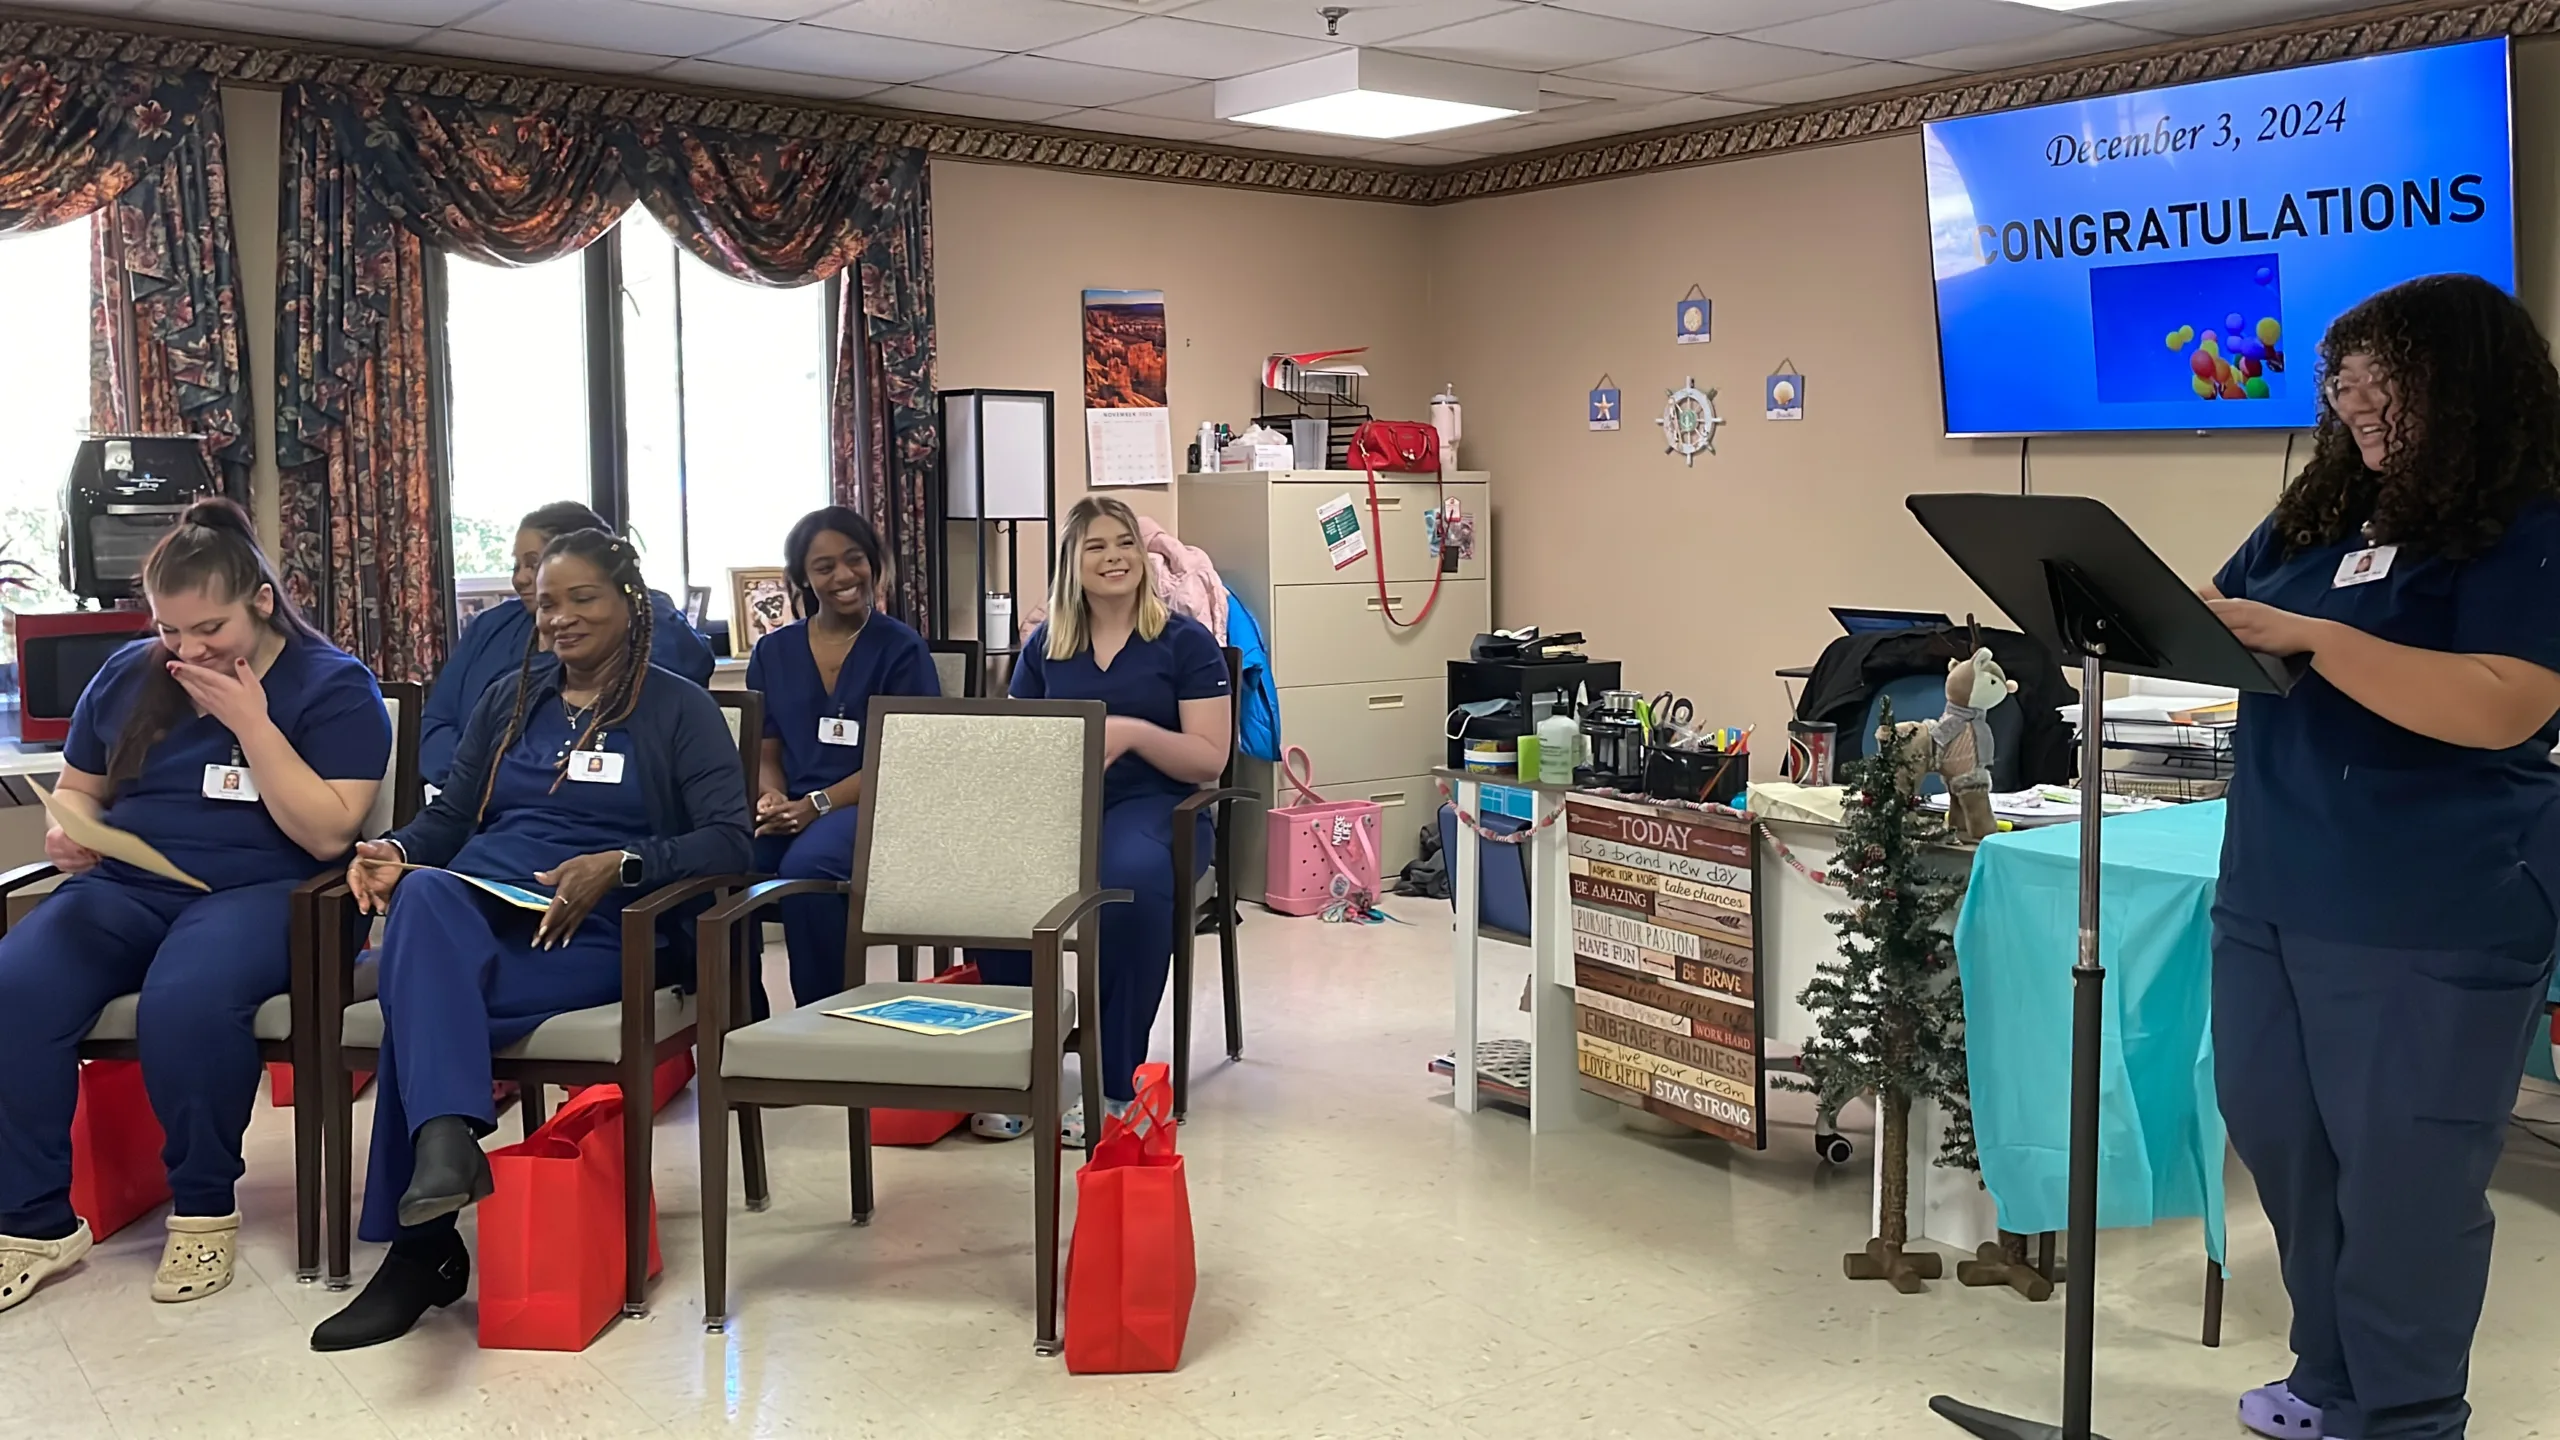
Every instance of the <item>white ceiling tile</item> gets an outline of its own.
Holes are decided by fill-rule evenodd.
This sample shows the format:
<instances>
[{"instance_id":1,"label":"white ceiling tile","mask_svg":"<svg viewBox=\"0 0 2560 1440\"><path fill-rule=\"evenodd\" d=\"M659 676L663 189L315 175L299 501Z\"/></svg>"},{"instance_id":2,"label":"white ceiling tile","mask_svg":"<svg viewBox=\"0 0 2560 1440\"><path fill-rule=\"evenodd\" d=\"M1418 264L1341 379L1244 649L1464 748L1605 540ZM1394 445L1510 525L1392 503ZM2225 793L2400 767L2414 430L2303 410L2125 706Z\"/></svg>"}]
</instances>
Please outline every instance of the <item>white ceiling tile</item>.
<instances>
[{"instance_id":1,"label":"white ceiling tile","mask_svg":"<svg viewBox=\"0 0 2560 1440\"><path fill-rule=\"evenodd\" d=\"M1507 11L1397 40L1383 48L1460 62L1539 72L1591 64L1679 45L1692 37L1686 32L1575 13L1540 5Z\"/></svg>"},{"instance_id":2,"label":"white ceiling tile","mask_svg":"<svg viewBox=\"0 0 2560 1440\"><path fill-rule=\"evenodd\" d=\"M636 0L503 0L498 4L462 22L459 28L476 33L559 44L592 45L612 50L669 57L691 56L713 51L774 27L772 21L751 17L717 14Z\"/></svg>"},{"instance_id":3,"label":"white ceiling tile","mask_svg":"<svg viewBox=\"0 0 2560 1440\"><path fill-rule=\"evenodd\" d=\"M1118 105L1182 87L1180 78L1024 55L1008 55L968 70L944 76L937 87L1022 100L1044 100L1071 106Z\"/></svg>"},{"instance_id":4,"label":"white ceiling tile","mask_svg":"<svg viewBox=\"0 0 2560 1440\"><path fill-rule=\"evenodd\" d=\"M868 80L886 83L914 83L974 66L995 57L995 52L858 34L800 24L762 34L717 52L711 57L723 63L852 80Z\"/></svg>"},{"instance_id":5,"label":"white ceiling tile","mask_svg":"<svg viewBox=\"0 0 2560 1440\"><path fill-rule=\"evenodd\" d=\"M1185 8L1193 0L1065 0L1070 3L1126 13L1169 14Z\"/></svg>"},{"instance_id":6,"label":"white ceiling tile","mask_svg":"<svg viewBox=\"0 0 2560 1440\"><path fill-rule=\"evenodd\" d=\"M1746 40L1718 37L1568 71L1568 77L1594 79L1690 93L1739 89L1843 69L1859 62L1847 57L1768 45Z\"/></svg>"},{"instance_id":7,"label":"white ceiling tile","mask_svg":"<svg viewBox=\"0 0 2560 1440\"><path fill-rule=\"evenodd\" d=\"M1229 125L1216 115L1214 100L1215 88L1212 84L1197 84L1110 106L1115 111L1200 123Z\"/></svg>"},{"instance_id":8,"label":"white ceiling tile","mask_svg":"<svg viewBox=\"0 0 2560 1440\"><path fill-rule=\"evenodd\" d=\"M1027 51L1129 23L1129 16L1106 9L1056 0L855 0L823 16L818 23L827 27L931 43L962 45L995 51Z\"/></svg>"},{"instance_id":9,"label":"white ceiling tile","mask_svg":"<svg viewBox=\"0 0 2560 1440\"><path fill-rule=\"evenodd\" d=\"M1198 142L1218 142L1251 128L1221 123L1208 123L1132 113L1114 109L1093 108L1075 111L1045 122L1055 126L1098 131L1140 138Z\"/></svg>"},{"instance_id":10,"label":"white ceiling tile","mask_svg":"<svg viewBox=\"0 0 2560 1440\"><path fill-rule=\"evenodd\" d=\"M631 73L660 69L669 63L665 56L628 53L580 45L561 44L488 35L458 30L431 31L413 47L421 51L529 66L608 73Z\"/></svg>"},{"instance_id":11,"label":"white ceiling tile","mask_svg":"<svg viewBox=\"0 0 2560 1440\"><path fill-rule=\"evenodd\" d=\"M1676 100L1625 115L1623 119L1629 129L1650 129L1703 124L1767 108L1767 105L1712 96L1694 96Z\"/></svg>"},{"instance_id":12,"label":"white ceiling tile","mask_svg":"<svg viewBox=\"0 0 2560 1440\"><path fill-rule=\"evenodd\" d=\"M1841 70L1722 92L1732 98L1772 105L1800 104L1897 89L1949 77L1955 72L1896 62L1870 62Z\"/></svg>"},{"instance_id":13,"label":"white ceiling tile","mask_svg":"<svg viewBox=\"0 0 2560 1440\"><path fill-rule=\"evenodd\" d=\"M1601 16L1715 34L1725 34L1858 8L1875 0L1550 0L1560 8Z\"/></svg>"},{"instance_id":14,"label":"white ceiling tile","mask_svg":"<svg viewBox=\"0 0 2560 1440\"><path fill-rule=\"evenodd\" d=\"M1302 0L1203 0L1180 11L1184 19L1298 36L1309 39L1335 39L1351 45L1372 45L1523 7L1524 0L1387 0L1350 6L1331 35L1317 6Z\"/></svg>"},{"instance_id":15,"label":"white ceiling tile","mask_svg":"<svg viewBox=\"0 0 2560 1440\"><path fill-rule=\"evenodd\" d=\"M428 27L245 4L224 3L220 0L156 0L145 13L149 18L205 28L386 47L407 46L428 33Z\"/></svg>"},{"instance_id":16,"label":"white ceiling tile","mask_svg":"<svg viewBox=\"0 0 2560 1440\"><path fill-rule=\"evenodd\" d=\"M902 86L879 91L867 97L869 103L955 116L1027 123L1045 122L1073 111L1074 107L1041 102L1020 101L913 86Z\"/></svg>"},{"instance_id":17,"label":"white ceiling tile","mask_svg":"<svg viewBox=\"0 0 2560 1440\"><path fill-rule=\"evenodd\" d=\"M1550 114L1569 109L1585 114L1597 112L1584 108L1595 105L1607 109L1658 104L1682 97L1680 93L1654 88L1550 75L1540 78L1541 113Z\"/></svg>"},{"instance_id":18,"label":"white ceiling tile","mask_svg":"<svg viewBox=\"0 0 2560 1440\"><path fill-rule=\"evenodd\" d=\"M1964 72L1988 72L2062 59L2161 44L2172 37L2156 32L2107 22L2085 21L2051 33L2021 39L1936 52L1915 57L1915 63Z\"/></svg>"},{"instance_id":19,"label":"white ceiling tile","mask_svg":"<svg viewBox=\"0 0 2560 1440\"><path fill-rule=\"evenodd\" d=\"M657 0L657 2L680 8L777 21L795 21L811 19L844 7L849 0Z\"/></svg>"},{"instance_id":20,"label":"white ceiling tile","mask_svg":"<svg viewBox=\"0 0 2560 1440\"><path fill-rule=\"evenodd\" d=\"M1428 144L1434 148L1475 156L1495 153L1500 144L1498 137L1511 131L1534 127L1538 122L1528 119L1510 119L1443 132L1438 132L1426 137Z\"/></svg>"},{"instance_id":21,"label":"white ceiling tile","mask_svg":"<svg viewBox=\"0 0 2560 1440\"><path fill-rule=\"evenodd\" d=\"M1872 59L1899 59L1961 47L2017 40L2061 30L2078 23L2068 14L2004 0L1884 0L1878 4L1749 31L1747 39Z\"/></svg>"},{"instance_id":22,"label":"white ceiling tile","mask_svg":"<svg viewBox=\"0 0 2560 1440\"><path fill-rule=\"evenodd\" d=\"M781 95L836 99L860 99L886 88L880 81L831 77L767 69L701 59L683 59L657 73L671 80L759 95Z\"/></svg>"},{"instance_id":23,"label":"white ceiling tile","mask_svg":"<svg viewBox=\"0 0 2560 1440\"><path fill-rule=\"evenodd\" d=\"M2107 7L2100 15L2134 25L2192 35L2231 32L2284 22L2373 8L2368 0L2213 0L2207 3Z\"/></svg>"},{"instance_id":24,"label":"white ceiling tile","mask_svg":"<svg viewBox=\"0 0 2560 1440\"><path fill-rule=\"evenodd\" d=\"M1047 47L1038 52L1048 58L1198 79L1220 79L1310 59L1349 48L1341 43L1304 39L1168 17L1145 17L1117 27Z\"/></svg>"}]
</instances>

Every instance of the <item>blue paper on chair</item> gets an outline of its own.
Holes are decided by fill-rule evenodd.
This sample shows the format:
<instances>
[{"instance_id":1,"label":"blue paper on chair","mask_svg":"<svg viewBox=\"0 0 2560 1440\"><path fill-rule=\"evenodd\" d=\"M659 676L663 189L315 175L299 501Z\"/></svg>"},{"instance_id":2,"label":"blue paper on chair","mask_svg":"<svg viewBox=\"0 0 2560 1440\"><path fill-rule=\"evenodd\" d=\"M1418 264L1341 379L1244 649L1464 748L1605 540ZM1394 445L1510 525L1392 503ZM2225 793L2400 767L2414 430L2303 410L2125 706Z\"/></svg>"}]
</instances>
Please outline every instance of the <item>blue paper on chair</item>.
<instances>
[{"instance_id":1,"label":"blue paper on chair","mask_svg":"<svg viewBox=\"0 0 2560 1440\"><path fill-rule=\"evenodd\" d=\"M1031 1011L956 1000L911 996L828 1010L828 1015L872 1023L923 1035L942 1036L970 1034L1030 1017Z\"/></svg>"}]
</instances>

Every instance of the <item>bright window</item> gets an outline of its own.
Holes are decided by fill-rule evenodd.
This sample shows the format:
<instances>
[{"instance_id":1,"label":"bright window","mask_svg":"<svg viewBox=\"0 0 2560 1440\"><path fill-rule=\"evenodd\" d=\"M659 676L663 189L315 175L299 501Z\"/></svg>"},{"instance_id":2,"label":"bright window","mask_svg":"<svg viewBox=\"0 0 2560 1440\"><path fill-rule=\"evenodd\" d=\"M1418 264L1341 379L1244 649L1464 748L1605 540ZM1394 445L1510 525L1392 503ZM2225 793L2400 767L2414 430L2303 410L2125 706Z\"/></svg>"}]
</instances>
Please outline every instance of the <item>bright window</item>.
<instances>
[{"instance_id":1,"label":"bright window","mask_svg":"<svg viewBox=\"0 0 2560 1440\"><path fill-rule=\"evenodd\" d=\"M729 569L781 565L783 540L792 523L830 498L828 285L767 288L733 280L684 251L646 214L637 212L619 227L624 300L623 339L629 519L653 584L675 593L680 585L706 587L711 619L729 618Z\"/></svg>"},{"instance_id":2,"label":"bright window","mask_svg":"<svg viewBox=\"0 0 2560 1440\"><path fill-rule=\"evenodd\" d=\"M456 580L509 576L513 570L512 543L518 523L530 509L558 500L590 501L593 491L588 415L584 260L575 254L537 265L510 269L447 256L445 263L445 341L449 388L450 520Z\"/></svg>"},{"instance_id":3,"label":"bright window","mask_svg":"<svg viewBox=\"0 0 2560 1440\"><path fill-rule=\"evenodd\" d=\"M12 608L35 610L67 609L71 598L59 585L60 493L79 441L89 427L89 223L84 220L29 233L0 236L0 372L0 433L11 437L11 461L0 470L0 552L29 564L39 576L31 589L14 591L5 596Z\"/></svg>"}]
</instances>

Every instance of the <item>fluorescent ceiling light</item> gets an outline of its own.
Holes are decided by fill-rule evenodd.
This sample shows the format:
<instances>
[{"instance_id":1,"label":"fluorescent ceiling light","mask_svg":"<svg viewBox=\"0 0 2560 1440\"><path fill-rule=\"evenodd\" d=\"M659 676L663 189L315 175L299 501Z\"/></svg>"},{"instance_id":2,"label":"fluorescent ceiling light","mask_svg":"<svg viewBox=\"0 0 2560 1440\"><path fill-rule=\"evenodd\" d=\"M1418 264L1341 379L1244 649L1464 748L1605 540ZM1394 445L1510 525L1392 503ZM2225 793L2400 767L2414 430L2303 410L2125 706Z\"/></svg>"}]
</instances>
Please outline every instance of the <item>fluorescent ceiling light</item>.
<instances>
[{"instance_id":1,"label":"fluorescent ceiling light","mask_svg":"<svg viewBox=\"0 0 2560 1440\"><path fill-rule=\"evenodd\" d=\"M1219 118L1268 127L1374 139L1400 139L1532 112L1538 108L1538 76L1367 50L1346 50L1330 55L1216 83L1213 105Z\"/></svg>"}]
</instances>

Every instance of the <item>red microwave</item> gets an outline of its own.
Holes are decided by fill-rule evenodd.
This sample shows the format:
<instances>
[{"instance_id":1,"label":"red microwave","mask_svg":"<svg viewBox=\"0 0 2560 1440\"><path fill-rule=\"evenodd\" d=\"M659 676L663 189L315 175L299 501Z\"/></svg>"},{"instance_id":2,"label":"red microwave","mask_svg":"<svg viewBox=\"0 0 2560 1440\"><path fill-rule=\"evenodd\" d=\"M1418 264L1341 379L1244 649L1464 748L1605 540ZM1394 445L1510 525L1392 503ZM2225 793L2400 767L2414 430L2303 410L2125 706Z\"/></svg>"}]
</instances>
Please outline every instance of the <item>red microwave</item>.
<instances>
[{"instance_id":1,"label":"red microwave","mask_svg":"<svg viewBox=\"0 0 2560 1440\"><path fill-rule=\"evenodd\" d=\"M16 653L20 695L20 736L22 743L59 743L67 738L74 707L89 683L115 651L153 629L149 611L137 608L59 613L12 613L9 625Z\"/></svg>"}]
</instances>

